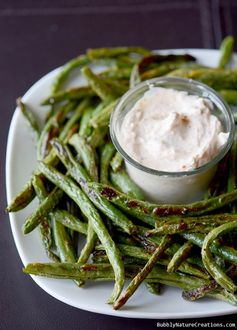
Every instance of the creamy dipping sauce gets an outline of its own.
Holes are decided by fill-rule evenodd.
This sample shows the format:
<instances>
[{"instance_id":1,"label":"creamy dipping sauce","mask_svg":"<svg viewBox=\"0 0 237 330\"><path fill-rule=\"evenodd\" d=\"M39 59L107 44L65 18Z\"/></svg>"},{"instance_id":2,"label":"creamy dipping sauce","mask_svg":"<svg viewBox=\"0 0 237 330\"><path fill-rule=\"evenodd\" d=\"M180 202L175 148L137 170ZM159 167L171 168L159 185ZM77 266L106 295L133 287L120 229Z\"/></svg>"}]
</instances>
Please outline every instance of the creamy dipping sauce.
<instances>
[{"instance_id":1,"label":"creamy dipping sauce","mask_svg":"<svg viewBox=\"0 0 237 330\"><path fill-rule=\"evenodd\" d=\"M220 120L210 112L214 107L210 100L194 95L190 95L186 92L160 87L152 87L138 100L132 108L125 116L119 134L119 140L122 147L127 153L132 158L144 166L161 171L172 172L189 171L197 168L208 162L215 157L226 142L229 134L223 132L222 126Z\"/></svg>"},{"instance_id":2,"label":"creamy dipping sauce","mask_svg":"<svg viewBox=\"0 0 237 330\"><path fill-rule=\"evenodd\" d=\"M234 136L234 120L230 109L215 92L200 82L176 77L162 77L140 83L124 95L116 106L112 114L110 124L110 132L113 143L124 159L127 171L132 180L141 188L147 200L158 203L166 203L179 204L188 203L203 199L205 193L216 171L218 163L226 154L231 146Z\"/></svg>"}]
</instances>

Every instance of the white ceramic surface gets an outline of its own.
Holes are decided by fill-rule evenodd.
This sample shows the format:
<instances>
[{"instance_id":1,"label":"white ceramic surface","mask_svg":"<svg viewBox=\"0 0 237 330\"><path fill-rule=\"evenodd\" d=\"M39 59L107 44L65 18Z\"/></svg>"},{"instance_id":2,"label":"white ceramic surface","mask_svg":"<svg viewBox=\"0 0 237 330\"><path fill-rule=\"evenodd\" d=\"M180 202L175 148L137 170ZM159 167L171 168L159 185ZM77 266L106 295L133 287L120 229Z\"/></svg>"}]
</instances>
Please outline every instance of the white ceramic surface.
<instances>
[{"instance_id":1,"label":"white ceramic surface","mask_svg":"<svg viewBox=\"0 0 237 330\"><path fill-rule=\"evenodd\" d=\"M188 302L182 299L181 295L182 291L176 288L166 287L161 296L156 296L149 294L143 284L137 291L122 310L118 311L114 311L111 306L105 303L113 287L113 283L87 283L84 288L77 288L73 282L69 280L49 279L41 277L32 276L33 280L44 290L54 297L61 301L78 308L93 312L123 317L159 319L184 318L194 318L237 313L237 308L220 301L208 299L202 299L196 302ZM16 109L10 126L7 149L6 170L7 200L10 201L26 182L36 165L36 154L35 141L33 136L19 109ZM24 265L33 262L48 262L37 230L27 235L23 235L21 229L23 223L25 219L34 209L36 204L34 201L25 209L17 213L10 214L10 221L13 235L18 252ZM48 96L52 82L57 73L61 69L56 69L42 78L28 90L23 99L36 113L39 118L43 117L48 109L40 106L41 100ZM188 49L186 50L174 50L171 52L180 53L187 52L197 57L200 63L211 66L215 66L218 62L219 52L215 50L206 50ZM161 53L170 53L172 50L166 50ZM237 59L235 58L235 64L237 64Z\"/></svg>"}]
</instances>

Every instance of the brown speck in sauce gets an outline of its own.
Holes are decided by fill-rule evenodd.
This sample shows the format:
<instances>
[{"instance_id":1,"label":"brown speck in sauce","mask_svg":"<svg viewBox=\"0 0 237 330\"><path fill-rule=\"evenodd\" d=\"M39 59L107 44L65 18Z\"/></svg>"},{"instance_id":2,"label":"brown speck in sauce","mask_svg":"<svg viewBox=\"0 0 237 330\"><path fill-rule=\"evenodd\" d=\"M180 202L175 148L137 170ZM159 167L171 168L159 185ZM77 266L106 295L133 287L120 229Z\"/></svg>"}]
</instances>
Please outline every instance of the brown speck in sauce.
<instances>
[{"instance_id":1,"label":"brown speck in sauce","mask_svg":"<svg viewBox=\"0 0 237 330\"><path fill-rule=\"evenodd\" d=\"M181 118L181 122L184 124L188 124L189 122L189 120L187 116L185 115L184 114Z\"/></svg>"}]
</instances>

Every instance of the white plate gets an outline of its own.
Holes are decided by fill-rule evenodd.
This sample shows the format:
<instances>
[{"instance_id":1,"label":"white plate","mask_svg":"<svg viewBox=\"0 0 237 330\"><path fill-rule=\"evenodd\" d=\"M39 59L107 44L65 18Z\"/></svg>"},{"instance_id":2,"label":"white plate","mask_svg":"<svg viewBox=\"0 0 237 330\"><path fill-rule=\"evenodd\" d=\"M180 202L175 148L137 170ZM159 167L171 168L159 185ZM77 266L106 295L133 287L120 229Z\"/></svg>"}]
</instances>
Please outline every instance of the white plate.
<instances>
[{"instance_id":1,"label":"white plate","mask_svg":"<svg viewBox=\"0 0 237 330\"><path fill-rule=\"evenodd\" d=\"M155 296L147 292L144 286L141 286L121 311L114 311L111 306L105 303L113 287L113 283L88 283L85 288L77 288L73 282L69 280L48 279L43 277L32 276L33 280L44 290L54 297L61 301L78 308L93 312L123 317L140 318L168 319L175 318L194 318L237 313L237 308L220 301L208 299L202 299L196 302L188 302L182 299L180 289L167 287L161 296ZM7 149L6 172L7 197L9 201L18 193L31 174L36 165L36 151L34 139L19 109L16 109L10 126ZM48 262L42 245L37 230L27 235L23 235L21 229L23 223L25 219L33 210L36 204L34 202L25 209L17 213L10 214L10 220L12 231L17 249L24 265L33 262ZM48 96L52 82L54 78L60 69L56 69L45 76L32 86L24 96L24 100L33 110L37 111L37 116L41 118L45 115L47 109L39 105L42 100ZM174 50L171 52L180 53L187 52L195 56L201 64L212 66L217 64L219 56L219 52L215 50L204 50L188 49L186 50ZM169 53L171 50L161 52Z\"/></svg>"}]
</instances>

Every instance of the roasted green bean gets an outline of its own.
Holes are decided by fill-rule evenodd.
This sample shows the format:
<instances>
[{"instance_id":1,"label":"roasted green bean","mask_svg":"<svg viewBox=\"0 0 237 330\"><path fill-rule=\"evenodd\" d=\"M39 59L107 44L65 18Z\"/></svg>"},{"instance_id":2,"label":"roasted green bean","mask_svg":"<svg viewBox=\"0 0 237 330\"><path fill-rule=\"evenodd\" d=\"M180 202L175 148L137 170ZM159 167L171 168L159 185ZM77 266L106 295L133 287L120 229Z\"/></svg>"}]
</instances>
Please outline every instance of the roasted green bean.
<instances>
[{"instance_id":1,"label":"roasted green bean","mask_svg":"<svg viewBox=\"0 0 237 330\"><path fill-rule=\"evenodd\" d=\"M40 163L39 166L40 171L51 181L71 197L80 208L82 212L92 223L94 230L98 236L98 237L104 246L109 259L112 266L114 270L115 276L115 286L113 291L108 301L109 303L113 303L120 294L124 284L124 269L120 254L109 234L98 212L90 201L87 197L80 189L71 179L60 173L50 166L42 163Z\"/></svg>"}]
</instances>

